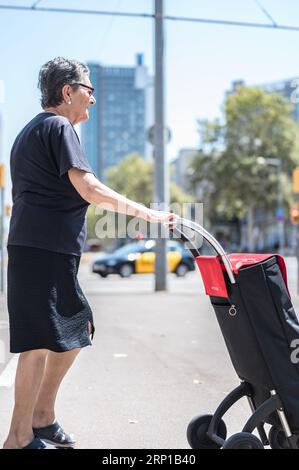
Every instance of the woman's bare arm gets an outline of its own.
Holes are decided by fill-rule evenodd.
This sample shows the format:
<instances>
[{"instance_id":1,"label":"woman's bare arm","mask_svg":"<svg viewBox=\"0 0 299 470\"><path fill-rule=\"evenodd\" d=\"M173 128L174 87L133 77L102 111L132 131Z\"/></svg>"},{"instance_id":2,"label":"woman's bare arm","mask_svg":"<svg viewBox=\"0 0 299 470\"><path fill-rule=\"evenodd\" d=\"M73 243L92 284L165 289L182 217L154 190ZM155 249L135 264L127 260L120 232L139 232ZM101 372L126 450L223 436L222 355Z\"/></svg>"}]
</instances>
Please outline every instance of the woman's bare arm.
<instances>
[{"instance_id":1,"label":"woman's bare arm","mask_svg":"<svg viewBox=\"0 0 299 470\"><path fill-rule=\"evenodd\" d=\"M123 196L102 183L92 174L72 167L68 172L69 178L74 187L81 196L84 199L89 203L99 205L104 209L128 215L142 218L150 222L166 222L172 220L175 216L169 212L152 210Z\"/></svg>"}]
</instances>

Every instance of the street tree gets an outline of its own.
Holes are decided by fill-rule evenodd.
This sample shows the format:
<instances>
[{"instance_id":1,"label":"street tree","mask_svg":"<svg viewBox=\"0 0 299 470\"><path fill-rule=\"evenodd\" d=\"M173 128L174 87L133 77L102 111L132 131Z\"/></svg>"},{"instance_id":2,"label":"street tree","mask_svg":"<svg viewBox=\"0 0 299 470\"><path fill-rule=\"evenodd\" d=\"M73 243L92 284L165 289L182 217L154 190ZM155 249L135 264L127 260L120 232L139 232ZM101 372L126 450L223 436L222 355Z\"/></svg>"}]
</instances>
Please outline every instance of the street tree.
<instances>
[{"instance_id":1,"label":"street tree","mask_svg":"<svg viewBox=\"0 0 299 470\"><path fill-rule=\"evenodd\" d=\"M126 157L117 165L111 168L107 174L107 185L116 191L122 194L128 198L150 207L151 203L155 202L153 199L153 185L154 171L153 162L145 160L137 154L131 154ZM185 193L178 185L170 182L170 203L177 203L177 208L184 203L189 203L193 202L193 198ZM94 228L99 217L94 207L90 206L88 213L88 236L93 238L97 235L94 232Z\"/></svg>"},{"instance_id":2,"label":"street tree","mask_svg":"<svg viewBox=\"0 0 299 470\"><path fill-rule=\"evenodd\" d=\"M284 203L286 208L290 204L291 196L291 177L292 171L299 163L298 127L291 115L292 104L280 95L275 93L269 93L259 88L252 88L241 86L233 93L228 95L224 105L224 121L222 125L216 120L211 122L207 121L199 121L199 131L201 139L201 149L191 165L191 185L196 187L204 203L208 203L208 214L213 222L220 218L228 220L236 217L240 219L247 215L249 231L252 232L252 222L253 212L255 208L265 212L273 212L277 209L278 175L277 167L267 164L267 159L274 159L281 161ZM249 241L253 235L249 232Z\"/></svg>"}]
</instances>

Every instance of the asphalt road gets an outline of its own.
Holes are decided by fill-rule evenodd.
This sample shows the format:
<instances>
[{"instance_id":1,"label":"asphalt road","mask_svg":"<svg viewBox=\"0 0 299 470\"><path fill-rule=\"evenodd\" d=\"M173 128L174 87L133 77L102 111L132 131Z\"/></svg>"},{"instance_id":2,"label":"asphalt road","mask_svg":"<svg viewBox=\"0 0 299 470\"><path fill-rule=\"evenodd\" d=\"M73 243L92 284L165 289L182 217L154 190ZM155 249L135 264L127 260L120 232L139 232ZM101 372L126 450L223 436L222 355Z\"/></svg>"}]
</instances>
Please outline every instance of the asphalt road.
<instances>
[{"instance_id":1,"label":"asphalt road","mask_svg":"<svg viewBox=\"0 0 299 470\"><path fill-rule=\"evenodd\" d=\"M217 323L208 299L204 294L200 277L197 272L191 273L184 279L178 279L171 275L169 293L153 293L153 275L134 276L130 279L121 279L116 276L104 279L90 273L88 263L81 263L80 281L94 311L96 330L93 346L83 349L61 388L57 405L57 417L66 430L77 435L78 448L100 448L145 449L166 448L183 449L189 447L186 438L186 429L189 422L195 415L213 411L228 392L240 383L232 367ZM13 401L13 386L0 386L0 441L2 442L8 429ZM230 433L239 432L250 413L245 398L229 412L226 420ZM295 287L295 263L290 259L289 266L291 290Z\"/></svg>"}]
</instances>

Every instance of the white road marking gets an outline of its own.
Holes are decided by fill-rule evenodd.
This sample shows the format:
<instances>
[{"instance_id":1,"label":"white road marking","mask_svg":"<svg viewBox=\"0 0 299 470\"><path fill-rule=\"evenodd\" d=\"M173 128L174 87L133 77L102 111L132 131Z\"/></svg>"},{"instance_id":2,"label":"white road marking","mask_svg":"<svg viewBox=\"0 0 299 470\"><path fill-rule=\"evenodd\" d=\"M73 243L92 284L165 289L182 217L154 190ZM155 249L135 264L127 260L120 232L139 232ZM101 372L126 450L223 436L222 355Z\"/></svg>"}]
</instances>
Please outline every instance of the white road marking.
<instances>
[{"instance_id":1,"label":"white road marking","mask_svg":"<svg viewBox=\"0 0 299 470\"><path fill-rule=\"evenodd\" d=\"M5 387L9 388L13 386L14 383L17 366L19 355L20 354L15 354L10 360L3 371L0 375L0 387Z\"/></svg>"}]
</instances>

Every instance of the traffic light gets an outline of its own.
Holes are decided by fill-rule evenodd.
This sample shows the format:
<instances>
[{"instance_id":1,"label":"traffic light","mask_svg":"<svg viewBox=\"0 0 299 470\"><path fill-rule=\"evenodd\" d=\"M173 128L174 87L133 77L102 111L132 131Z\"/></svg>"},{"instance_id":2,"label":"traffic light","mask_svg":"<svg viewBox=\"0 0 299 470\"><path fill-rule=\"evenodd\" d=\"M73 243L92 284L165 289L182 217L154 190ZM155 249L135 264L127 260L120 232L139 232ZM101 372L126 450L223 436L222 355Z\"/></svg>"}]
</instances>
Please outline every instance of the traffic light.
<instances>
[{"instance_id":1,"label":"traffic light","mask_svg":"<svg viewBox=\"0 0 299 470\"><path fill-rule=\"evenodd\" d=\"M299 225L299 204L295 204L297 205L292 206L290 212L290 219L293 225Z\"/></svg>"},{"instance_id":2,"label":"traffic light","mask_svg":"<svg viewBox=\"0 0 299 470\"><path fill-rule=\"evenodd\" d=\"M293 170L293 192L297 194L299 193L299 169L298 167Z\"/></svg>"},{"instance_id":3,"label":"traffic light","mask_svg":"<svg viewBox=\"0 0 299 470\"><path fill-rule=\"evenodd\" d=\"M0 164L0 188L4 188L5 186L5 164Z\"/></svg>"},{"instance_id":4,"label":"traffic light","mask_svg":"<svg viewBox=\"0 0 299 470\"><path fill-rule=\"evenodd\" d=\"M5 213L6 217L10 217L11 215L11 206L10 204L6 204L5 207Z\"/></svg>"}]
</instances>

